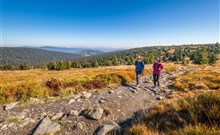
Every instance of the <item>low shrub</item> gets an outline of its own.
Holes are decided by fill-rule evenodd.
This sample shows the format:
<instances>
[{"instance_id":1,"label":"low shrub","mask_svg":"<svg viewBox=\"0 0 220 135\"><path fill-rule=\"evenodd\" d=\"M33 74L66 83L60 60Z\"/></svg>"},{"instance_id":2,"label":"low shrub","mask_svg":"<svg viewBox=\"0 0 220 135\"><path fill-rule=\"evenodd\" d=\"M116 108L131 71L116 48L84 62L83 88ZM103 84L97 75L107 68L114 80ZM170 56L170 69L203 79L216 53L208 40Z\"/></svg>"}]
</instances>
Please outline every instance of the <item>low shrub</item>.
<instances>
[{"instance_id":1,"label":"low shrub","mask_svg":"<svg viewBox=\"0 0 220 135\"><path fill-rule=\"evenodd\" d=\"M174 89L178 91L182 91L199 90L219 90L220 88L220 73L218 72L211 71L207 70L201 70L197 71L194 71L186 72L183 74L175 77L173 85Z\"/></svg>"},{"instance_id":2,"label":"low shrub","mask_svg":"<svg viewBox=\"0 0 220 135\"><path fill-rule=\"evenodd\" d=\"M50 93L50 95L55 96L59 96L60 92L63 87L62 88L62 83L57 80L57 79L52 78L47 81L46 82L46 86L47 86L52 90L48 93Z\"/></svg>"},{"instance_id":3,"label":"low shrub","mask_svg":"<svg viewBox=\"0 0 220 135\"><path fill-rule=\"evenodd\" d=\"M59 90L62 89L62 86L61 82L57 81L59 80L52 78L47 81L46 82L46 86L47 86L51 89L55 90Z\"/></svg>"},{"instance_id":4,"label":"low shrub","mask_svg":"<svg viewBox=\"0 0 220 135\"><path fill-rule=\"evenodd\" d=\"M176 101L176 103L161 103L156 105L148 111L145 115L146 116L141 116L141 119L135 122L131 129L136 127L135 126L141 123L145 124L147 129L154 129L160 132L161 133L170 134L174 134L179 135L180 131L184 134L191 134L203 132L202 127L205 127L208 131L203 133L219 133L220 119L220 92L218 91L214 91L212 92L208 92L204 94L201 94L195 97L186 98Z\"/></svg>"},{"instance_id":5,"label":"low shrub","mask_svg":"<svg viewBox=\"0 0 220 135\"><path fill-rule=\"evenodd\" d=\"M143 124L138 124L133 126L126 131L125 132L126 135L157 135L159 134L155 131L149 129L142 123Z\"/></svg>"},{"instance_id":6,"label":"low shrub","mask_svg":"<svg viewBox=\"0 0 220 135\"><path fill-rule=\"evenodd\" d=\"M107 85L104 81L95 79L96 80L89 80L85 82L83 86L85 87L83 88L90 89L98 89L106 87Z\"/></svg>"},{"instance_id":7,"label":"low shrub","mask_svg":"<svg viewBox=\"0 0 220 135\"><path fill-rule=\"evenodd\" d=\"M209 127L203 124L199 124L194 126L191 125L187 126L180 130L173 133L170 134L179 135L220 135L220 129L216 126Z\"/></svg>"}]
</instances>

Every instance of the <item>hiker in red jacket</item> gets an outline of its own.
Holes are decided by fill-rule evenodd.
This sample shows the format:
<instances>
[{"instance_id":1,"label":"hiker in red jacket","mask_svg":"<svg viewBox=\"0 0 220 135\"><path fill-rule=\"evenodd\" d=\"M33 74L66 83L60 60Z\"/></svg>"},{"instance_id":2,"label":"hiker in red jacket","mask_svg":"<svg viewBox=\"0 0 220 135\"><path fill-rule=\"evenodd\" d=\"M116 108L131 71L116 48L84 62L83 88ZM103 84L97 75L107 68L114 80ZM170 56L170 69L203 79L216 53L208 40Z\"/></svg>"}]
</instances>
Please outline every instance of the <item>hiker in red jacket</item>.
<instances>
[{"instance_id":1,"label":"hiker in red jacket","mask_svg":"<svg viewBox=\"0 0 220 135\"><path fill-rule=\"evenodd\" d=\"M163 66L161 62L160 64L160 60L157 58L156 57L153 65L153 73L154 87L156 87L156 82L157 83L159 83L157 85L160 86L159 79L160 75L160 71L163 70Z\"/></svg>"}]
</instances>

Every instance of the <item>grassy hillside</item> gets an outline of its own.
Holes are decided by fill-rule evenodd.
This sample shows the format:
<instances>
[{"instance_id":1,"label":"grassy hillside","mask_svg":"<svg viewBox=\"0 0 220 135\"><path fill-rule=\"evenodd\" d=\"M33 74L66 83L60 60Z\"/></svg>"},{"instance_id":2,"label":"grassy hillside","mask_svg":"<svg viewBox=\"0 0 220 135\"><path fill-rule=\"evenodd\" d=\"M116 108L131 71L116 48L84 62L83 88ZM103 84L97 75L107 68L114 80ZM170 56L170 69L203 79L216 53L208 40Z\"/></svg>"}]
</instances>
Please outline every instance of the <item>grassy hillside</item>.
<instances>
[{"instance_id":1,"label":"grassy hillside","mask_svg":"<svg viewBox=\"0 0 220 135\"><path fill-rule=\"evenodd\" d=\"M215 66L211 67L203 66L203 70L193 71L187 72L181 75L176 76L174 80L173 86L176 91L171 94L169 99L160 102L150 109L150 110L134 119L131 127L127 129L126 134L131 135L157 135L161 134L180 135L206 135L210 134L215 135L219 135L220 133L220 98L220 71L219 73L220 61Z\"/></svg>"},{"instance_id":2,"label":"grassy hillside","mask_svg":"<svg viewBox=\"0 0 220 135\"><path fill-rule=\"evenodd\" d=\"M170 61L182 64L186 64L192 62L196 64L212 64L216 62L217 60L217 56L220 52L220 46L217 42L216 44L198 45L192 45L170 46L159 46L149 47L135 48L127 50L109 53L105 53L100 55L95 55L97 56L83 58L78 60L74 60L72 66L75 67L88 67L107 66L126 65L130 65L134 64L136 56L141 55L145 64L152 64L154 60L155 57L158 57L164 62Z\"/></svg>"},{"instance_id":3,"label":"grassy hillside","mask_svg":"<svg viewBox=\"0 0 220 135\"><path fill-rule=\"evenodd\" d=\"M69 70L59 71L52 71L45 69L35 69L27 70L19 71L21 70L9 71L1 71L0 78L0 104L1 104L13 101L28 101L32 97L40 98L57 97L61 97L70 96L80 91L88 90L93 89L103 89L110 86L117 84L121 84L133 81L135 78L134 66L113 66L111 67L89 68L73 68ZM171 71L179 69L183 67L183 66L171 63L165 63L165 71ZM146 69L144 74L152 73L152 65L146 65Z\"/></svg>"},{"instance_id":4,"label":"grassy hillside","mask_svg":"<svg viewBox=\"0 0 220 135\"><path fill-rule=\"evenodd\" d=\"M187 64L191 63L200 64L214 64L217 60L217 56L220 52L220 46L217 42L216 44L196 45L167 46L159 46L149 47L135 48L121 51L105 53L89 57L81 57L84 56L89 56L98 53L91 50L82 52L78 55L74 54L46 51L38 49L28 48L1 48L2 52L2 59L0 62L0 69L6 70L17 69L30 69L28 68L20 68L19 65L25 63L31 66L35 65L35 67L45 67L49 64L54 67L58 66L65 67L65 62L59 60L68 60L66 59L74 60L69 62L69 67L78 68L83 68L105 66L132 65L134 64L137 55L141 55L145 64L152 64L155 57L159 57L163 62L171 61L180 64ZM67 68L58 68L51 68L54 70L60 69L58 70L69 69ZM16 68L10 67L10 65L16 65Z\"/></svg>"},{"instance_id":5,"label":"grassy hillside","mask_svg":"<svg viewBox=\"0 0 220 135\"><path fill-rule=\"evenodd\" d=\"M108 68L103 67L103 68L79 69L73 69L65 71L49 71L45 69L36 69L21 71L2 71L0 77L0 84L2 84L0 87L0 104L12 101L24 100L29 100L30 97L42 98L46 98L52 96L70 96L77 92L85 90L94 89L99 89L107 87L113 84L123 83L130 82L135 79L135 74L133 69L129 68L116 68L112 67Z\"/></svg>"}]
</instances>

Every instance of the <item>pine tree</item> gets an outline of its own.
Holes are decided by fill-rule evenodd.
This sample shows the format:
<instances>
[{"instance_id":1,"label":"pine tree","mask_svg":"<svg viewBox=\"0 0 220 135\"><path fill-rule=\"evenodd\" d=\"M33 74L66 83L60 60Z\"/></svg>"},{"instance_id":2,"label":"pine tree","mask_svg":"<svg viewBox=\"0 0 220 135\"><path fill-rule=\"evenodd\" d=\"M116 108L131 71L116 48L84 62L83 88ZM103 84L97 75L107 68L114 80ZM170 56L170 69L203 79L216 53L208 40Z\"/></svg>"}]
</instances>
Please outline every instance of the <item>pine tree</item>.
<instances>
[{"instance_id":1,"label":"pine tree","mask_svg":"<svg viewBox=\"0 0 220 135\"><path fill-rule=\"evenodd\" d=\"M23 63L18 66L18 70L27 70L31 68L27 65L28 64Z\"/></svg>"},{"instance_id":2,"label":"pine tree","mask_svg":"<svg viewBox=\"0 0 220 135\"><path fill-rule=\"evenodd\" d=\"M72 67L75 68L80 68L81 66L80 62L78 61L73 61L72 63Z\"/></svg>"},{"instance_id":3,"label":"pine tree","mask_svg":"<svg viewBox=\"0 0 220 135\"><path fill-rule=\"evenodd\" d=\"M97 61L98 60L94 60L93 62L92 60L92 67L98 67L99 65Z\"/></svg>"},{"instance_id":4,"label":"pine tree","mask_svg":"<svg viewBox=\"0 0 220 135\"><path fill-rule=\"evenodd\" d=\"M2 66L2 70L13 70L13 69L12 65L8 64L6 64Z\"/></svg>"},{"instance_id":5,"label":"pine tree","mask_svg":"<svg viewBox=\"0 0 220 135\"><path fill-rule=\"evenodd\" d=\"M57 61L56 66L56 70L62 70L66 69L66 67L63 61Z\"/></svg>"},{"instance_id":6,"label":"pine tree","mask_svg":"<svg viewBox=\"0 0 220 135\"><path fill-rule=\"evenodd\" d=\"M65 64L64 67L65 65L65 69L70 69L72 64L70 60L66 60L64 64Z\"/></svg>"},{"instance_id":7,"label":"pine tree","mask_svg":"<svg viewBox=\"0 0 220 135\"><path fill-rule=\"evenodd\" d=\"M208 57L209 57L208 60L209 58L209 62L207 63L211 64L215 64L216 63L218 59L217 60L217 55L216 55L212 53L210 53Z\"/></svg>"},{"instance_id":8,"label":"pine tree","mask_svg":"<svg viewBox=\"0 0 220 135\"><path fill-rule=\"evenodd\" d=\"M200 50L199 55L200 53L199 57L199 61L201 61L198 63L203 64L208 64L208 52L207 52L205 47L202 47Z\"/></svg>"},{"instance_id":9,"label":"pine tree","mask_svg":"<svg viewBox=\"0 0 220 135\"><path fill-rule=\"evenodd\" d=\"M48 70L56 70L56 65L55 64L51 62L51 64L50 62L47 66Z\"/></svg>"},{"instance_id":10,"label":"pine tree","mask_svg":"<svg viewBox=\"0 0 220 135\"><path fill-rule=\"evenodd\" d=\"M115 66L119 65L119 61L116 55L114 55L112 62L113 65Z\"/></svg>"}]
</instances>

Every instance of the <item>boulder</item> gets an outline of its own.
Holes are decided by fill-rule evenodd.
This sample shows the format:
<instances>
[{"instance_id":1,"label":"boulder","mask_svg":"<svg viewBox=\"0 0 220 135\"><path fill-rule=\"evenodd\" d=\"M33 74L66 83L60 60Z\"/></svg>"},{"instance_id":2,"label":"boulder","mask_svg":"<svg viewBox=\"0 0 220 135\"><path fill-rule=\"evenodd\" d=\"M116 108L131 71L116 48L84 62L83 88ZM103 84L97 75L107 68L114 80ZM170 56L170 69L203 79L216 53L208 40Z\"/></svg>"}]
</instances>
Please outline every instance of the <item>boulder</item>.
<instances>
[{"instance_id":1,"label":"boulder","mask_svg":"<svg viewBox=\"0 0 220 135\"><path fill-rule=\"evenodd\" d=\"M103 99L99 100L98 102L102 104L103 103L106 101Z\"/></svg>"},{"instance_id":2,"label":"boulder","mask_svg":"<svg viewBox=\"0 0 220 135\"><path fill-rule=\"evenodd\" d=\"M6 124L2 126L1 129L2 130L6 130L8 127L8 125Z\"/></svg>"},{"instance_id":3,"label":"boulder","mask_svg":"<svg viewBox=\"0 0 220 135\"><path fill-rule=\"evenodd\" d=\"M160 95L156 95L156 99L158 100L162 100L164 97Z\"/></svg>"},{"instance_id":4,"label":"boulder","mask_svg":"<svg viewBox=\"0 0 220 135\"><path fill-rule=\"evenodd\" d=\"M80 112L79 114L79 111L75 110L71 110L69 114L71 116L79 116Z\"/></svg>"},{"instance_id":5,"label":"boulder","mask_svg":"<svg viewBox=\"0 0 220 135\"><path fill-rule=\"evenodd\" d=\"M11 103L3 106L3 110L5 110L6 111L11 109L15 107L19 102L13 102L15 103Z\"/></svg>"},{"instance_id":6,"label":"boulder","mask_svg":"<svg viewBox=\"0 0 220 135\"><path fill-rule=\"evenodd\" d=\"M30 102L33 103L38 103L42 102L40 99L36 98L30 97Z\"/></svg>"},{"instance_id":7,"label":"boulder","mask_svg":"<svg viewBox=\"0 0 220 135\"><path fill-rule=\"evenodd\" d=\"M88 113L88 116L93 119L98 120L101 118L104 111L104 109L98 106L93 107Z\"/></svg>"},{"instance_id":8,"label":"boulder","mask_svg":"<svg viewBox=\"0 0 220 135\"><path fill-rule=\"evenodd\" d=\"M38 126L33 134L34 135L39 135L50 134L50 135L54 134L59 131L61 130L61 128L59 124L57 123L53 123L47 115L42 121L40 121Z\"/></svg>"},{"instance_id":9,"label":"boulder","mask_svg":"<svg viewBox=\"0 0 220 135\"><path fill-rule=\"evenodd\" d=\"M92 94L87 92L83 92L81 97L86 99L90 98Z\"/></svg>"},{"instance_id":10,"label":"boulder","mask_svg":"<svg viewBox=\"0 0 220 135\"><path fill-rule=\"evenodd\" d=\"M77 128L82 129L83 129L84 125L83 127L84 123L82 122L78 122L76 126Z\"/></svg>"},{"instance_id":11,"label":"boulder","mask_svg":"<svg viewBox=\"0 0 220 135\"><path fill-rule=\"evenodd\" d=\"M70 99L68 103L69 104L71 104L77 100L73 99Z\"/></svg>"},{"instance_id":12,"label":"boulder","mask_svg":"<svg viewBox=\"0 0 220 135\"><path fill-rule=\"evenodd\" d=\"M117 97L121 99L122 97L123 96L119 96Z\"/></svg>"},{"instance_id":13,"label":"boulder","mask_svg":"<svg viewBox=\"0 0 220 135\"><path fill-rule=\"evenodd\" d=\"M23 127L31 123L35 123L36 121L34 119L26 118L22 121L23 122L19 124L19 127Z\"/></svg>"},{"instance_id":14,"label":"boulder","mask_svg":"<svg viewBox=\"0 0 220 135\"><path fill-rule=\"evenodd\" d=\"M62 112L60 112L56 114L52 117L52 120L61 119L65 114Z\"/></svg>"},{"instance_id":15,"label":"boulder","mask_svg":"<svg viewBox=\"0 0 220 135\"><path fill-rule=\"evenodd\" d=\"M105 135L109 132L113 130L115 127L116 126L110 125L104 125L100 127L99 128L99 129L96 134L97 135Z\"/></svg>"},{"instance_id":16,"label":"boulder","mask_svg":"<svg viewBox=\"0 0 220 135\"><path fill-rule=\"evenodd\" d=\"M79 94L78 94L74 96L74 99L78 99L82 96Z\"/></svg>"},{"instance_id":17,"label":"boulder","mask_svg":"<svg viewBox=\"0 0 220 135\"><path fill-rule=\"evenodd\" d=\"M111 94L115 92L114 91L110 91L107 93Z\"/></svg>"}]
</instances>

